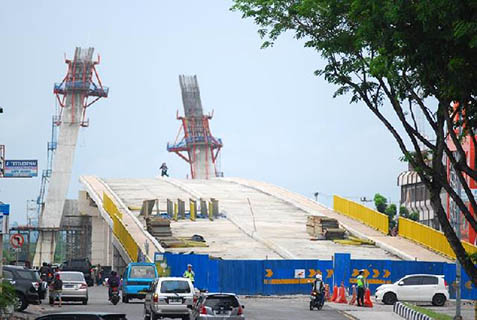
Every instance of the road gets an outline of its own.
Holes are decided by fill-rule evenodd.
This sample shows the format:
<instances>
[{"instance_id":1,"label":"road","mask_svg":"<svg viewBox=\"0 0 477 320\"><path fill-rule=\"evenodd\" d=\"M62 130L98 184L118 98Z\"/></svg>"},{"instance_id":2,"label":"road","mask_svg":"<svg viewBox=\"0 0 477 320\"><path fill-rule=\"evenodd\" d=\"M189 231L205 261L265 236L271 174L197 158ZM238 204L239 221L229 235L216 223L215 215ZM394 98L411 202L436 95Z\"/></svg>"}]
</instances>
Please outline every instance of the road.
<instances>
[{"instance_id":1,"label":"road","mask_svg":"<svg viewBox=\"0 0 477 320\"><path fill-rule=\"evenodd\" d=\"M244 312L246 319L259 320L288 320L292 319L309 320L314 320L318 318L333 320L348 320L353 319L340 311L336 310L327 305L320 311L309 311L307 297L302 296L293 298L247 297L242 297L241 301L245 306ZM121 302L114 307L107 299L107 288L103 287L89 287L89 302L86 306L76 303L64 303L61 308L56 307L52 307L44 303L40 306L30 306L26 311L43 314L47 314L55 312L88 311L102 311L123 313L127 314L129 320L143 319L143 304L142 300L132 300L132 302L127 304Z\"/></svg>"}]
</instances>

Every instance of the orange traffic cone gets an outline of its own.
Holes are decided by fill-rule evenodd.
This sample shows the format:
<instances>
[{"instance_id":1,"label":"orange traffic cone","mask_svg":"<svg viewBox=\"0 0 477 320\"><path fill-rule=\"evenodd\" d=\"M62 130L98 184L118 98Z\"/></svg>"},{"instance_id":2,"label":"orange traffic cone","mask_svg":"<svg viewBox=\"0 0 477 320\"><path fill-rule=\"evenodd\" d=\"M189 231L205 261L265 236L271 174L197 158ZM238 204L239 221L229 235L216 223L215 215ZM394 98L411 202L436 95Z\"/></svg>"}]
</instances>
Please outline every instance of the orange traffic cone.
<instances>
[{"instance_id":1,"label":"orange traffic cone","mask_svg":"<svg viewBox=\"0 0 477 320\"><path fill-rule=\"evenodd\" d=\"M339 291L338 298L336 302L339 303L347 303L346 294L344 284L342 283L339 289Z\"/></svg>"},{"instance_id":2,"label":"orange traffic cone","mask_svg":"<svg viewBox=\"0 0 477 320\"><path fill-rule=\"evenodd\" d=\"M333 291L332 296L330 300L331 302L335 302L337 298L338 294L338 288L336 284L335 284L333 288Z\"/></svg>"},{"instance_id":3,"label":"orange traffic cone","mask_svg":"<svg viewBox=\"0 0 477 320\"><path fill-rule=\"evenodd\" d=\"M349 305L354 305L357 299L357 290L355 285L353 285L352 288L352 297L350 301L349 300Z\"/></svg>"},{"instance_id":4,"label":"orange traffic cone","mask_svg":"<svg viewBox=\"0 0 477 320\"><path fill-rule=\"evenodd\" d=\"M325 284L325 299L326 301L330 301L330 294L329 285L327 284Z\"/></svg>"},{"instance_id":5,"label":"orange traffic cone","mask_svg":"<svg viewBox=\"0 0 477 320\"><path fill-rule=\"evenodd\" d=\"M365 296L364 301L365 307L371 307L372 309L373 305L373 304L370 298L370 291L368 287L365 292Z\"/></svg>"}]
</instances>

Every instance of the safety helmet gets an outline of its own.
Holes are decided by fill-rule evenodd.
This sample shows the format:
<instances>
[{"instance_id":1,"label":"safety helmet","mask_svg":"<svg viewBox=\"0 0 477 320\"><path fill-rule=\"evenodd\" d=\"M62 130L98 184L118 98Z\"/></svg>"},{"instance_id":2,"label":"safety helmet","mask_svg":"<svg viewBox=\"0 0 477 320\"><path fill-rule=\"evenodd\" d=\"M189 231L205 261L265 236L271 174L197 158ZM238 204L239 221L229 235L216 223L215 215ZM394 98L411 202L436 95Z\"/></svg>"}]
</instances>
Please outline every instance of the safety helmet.
<instances>
[{"instance_id":1,"label":"safety helmet","mask_svg":"<svg viewBox=\"0 0 477 320\"><path fill-rule=\"evenodd\" d=\"M192 267L192 265L190 264L188 264L187 267Z\"/></svg>"},{"instance_id":2,"label":"safety helmet","mask_svg":"<svg viewBox=\"0 0 477 320\"><path fill-rule=\"evenodd\" d=\"M317 274L316 277L317 280L322 280L322 275L321 274Z\"/></svg>"}]
</instances>

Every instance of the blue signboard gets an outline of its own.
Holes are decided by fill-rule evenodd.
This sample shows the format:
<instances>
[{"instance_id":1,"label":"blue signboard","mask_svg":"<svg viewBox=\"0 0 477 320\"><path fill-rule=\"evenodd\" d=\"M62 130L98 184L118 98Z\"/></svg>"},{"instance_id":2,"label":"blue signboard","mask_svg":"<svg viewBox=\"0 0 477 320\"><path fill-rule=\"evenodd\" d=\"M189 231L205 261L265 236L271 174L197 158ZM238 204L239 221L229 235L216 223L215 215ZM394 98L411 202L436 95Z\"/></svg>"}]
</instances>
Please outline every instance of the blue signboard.
<instances>
[{"instance_id":1,"label":"blue signboard","mask_svg":"<svg viewBox=\"0 0 477 320\"><path fill-rule=\"evenodd\" d=\"M5 160L4 171L4 177L34 177L38 176L38 160Z\"/></svg>"},{"instance_id":2,"label":"blue signboard","mask_svg":"<svg viewBox=\"0 0 477 320\"><path fill-rule=\"evenodd\" d=\"M7 215L9 215L10 211L10 205L8 204L0 204L0 214Z\"/></svg>"}]
</instances>

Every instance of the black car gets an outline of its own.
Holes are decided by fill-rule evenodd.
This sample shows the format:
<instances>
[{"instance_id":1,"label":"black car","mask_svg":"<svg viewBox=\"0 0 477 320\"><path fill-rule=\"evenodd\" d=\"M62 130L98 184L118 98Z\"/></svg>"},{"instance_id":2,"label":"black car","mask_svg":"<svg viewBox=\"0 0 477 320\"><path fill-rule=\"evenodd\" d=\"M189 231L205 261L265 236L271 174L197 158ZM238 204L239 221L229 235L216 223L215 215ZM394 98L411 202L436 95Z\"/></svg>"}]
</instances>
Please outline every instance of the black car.
<instances>
[{"instance_id":1,"label":"black car","mask_svg":"<svg viewBox=\"0 0 477 320\"><path fill-rule=\"evenodd\" d=\"M3 274L4 280L8 281L14 286L18 300L15 306L15 311L21 311L27 308L29 304L40 304L40 297L39 290L41 287L41 281L38 273L34 270L26 269L25 267L15 266L3 266Z\"/></svg>"},{"instance_id":2,"label":"black car","mask_svg":"<svg viewBox=\"0 0 477 320\"><path fill-rule=\"evenodd\" d=\"M71 259L66 261L62 264L61 269L63 271L75 271L82 272L84 275L86 282L89 286L93 286L94 282L92 276L92 265L89 260L88 258L79 258L77 259Z\"/></svg>"},{"instance_id":3,"label":"black car","mask_svg":"<svg viewBox=\"0 0 477 320\"><path fill-rule=\"evenodd\" d=\"M113 313L99 312L62 312L60 313L53 313L48 315L40 316L34 320L127 320L126 315L124 314Z\"/></svg>"}]
</instances>

